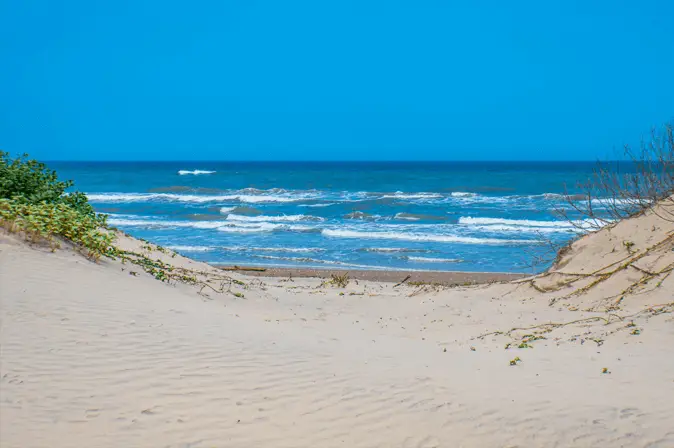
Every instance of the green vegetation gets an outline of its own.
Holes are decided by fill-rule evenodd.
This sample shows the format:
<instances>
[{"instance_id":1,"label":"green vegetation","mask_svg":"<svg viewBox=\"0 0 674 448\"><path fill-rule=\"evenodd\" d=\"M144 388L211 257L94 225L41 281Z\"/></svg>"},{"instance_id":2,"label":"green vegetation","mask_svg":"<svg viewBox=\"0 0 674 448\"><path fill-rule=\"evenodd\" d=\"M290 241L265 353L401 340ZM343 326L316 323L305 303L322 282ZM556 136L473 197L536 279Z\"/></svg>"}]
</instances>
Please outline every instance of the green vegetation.
<instances>
[{"instance_id":1,"label":"green vegetation","mask_svg":"<svg viewBox=\"0 0 674 448\"><path fill-rule=\"evenodd\" d=\"M8 153L0 151L0 225L9 232L21 234L32 243L46 242L53 251L60 246L62 241L70 242L79 251L89 258L96 261L103 256L114 256L114 235L106 229L106 216L95 213L84 193L65 191L73 186L73 181L59 181L56 172L47 168L45 164L30 159L25 155L12 159Z\"/></svg>"},{"instance_id":2,"label":"green vegetation","mask_svg":"<svg viewBox=\"0 0 674 448\"><path fill-rule=\"evenodd\" d=\"M0 150L0 227L11 233L22 235L30 244L47 244L54 252L63 243L67 243L91 260L97 262L104 257L135 265L156 279L168 283L180 283L200 287L199 293L208 298L207 292L229 293L239 298L244 298L243 293L230 290L232 286L245 287L245 283L222 274L195 270L174 266L157 258L151 258L155 251L172 258L176 258L176 253L143 240L140 253L115 247L116 232L107 226L106 215L97 214L89 203L85 194L80 192L68 192L74 185L72 181L59 180L57 174L43 163L30 159L25 155L12 159L8 153ZM130 276L138 276L137 272L129 271Z\"/></svg>"}]
</instances>

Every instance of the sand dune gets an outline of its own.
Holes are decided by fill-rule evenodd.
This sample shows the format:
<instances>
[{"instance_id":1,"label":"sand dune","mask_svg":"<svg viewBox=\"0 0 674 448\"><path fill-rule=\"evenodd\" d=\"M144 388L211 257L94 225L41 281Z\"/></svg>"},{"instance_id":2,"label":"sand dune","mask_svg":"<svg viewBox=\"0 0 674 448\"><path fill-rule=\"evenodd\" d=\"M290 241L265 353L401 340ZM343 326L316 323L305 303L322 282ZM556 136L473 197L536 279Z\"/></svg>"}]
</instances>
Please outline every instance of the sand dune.
<instances>
[{"instance_id":1,"label":"sand dune","mask_svg":"<svg viewBox=\"0 0 674 448\"><path fill-rule=\"evenodd\" d=\"M228 294L199 295L194 287L162 283L130 266L111 260L95 264L66 249L52 253L30 247L8 235L0 236L1 361L0 368L0 447L334 447L561 447L674 446L674 321L672 317L674 224L648 213L578 240L549 274L511 283L452 288L357 281L342 289L311 278L294 279L234 277L247 284L234 287L244 298ZM217 270L179 256L153 252L153 256L180 266L212 272ZM138 250L142 243L120 235L120 245ZM634 264L608 275L617 265L636 257ZM516 348L524 341L535 348ZM507 332L515 327L536 328Z\"/></svg>"}]
</instances>

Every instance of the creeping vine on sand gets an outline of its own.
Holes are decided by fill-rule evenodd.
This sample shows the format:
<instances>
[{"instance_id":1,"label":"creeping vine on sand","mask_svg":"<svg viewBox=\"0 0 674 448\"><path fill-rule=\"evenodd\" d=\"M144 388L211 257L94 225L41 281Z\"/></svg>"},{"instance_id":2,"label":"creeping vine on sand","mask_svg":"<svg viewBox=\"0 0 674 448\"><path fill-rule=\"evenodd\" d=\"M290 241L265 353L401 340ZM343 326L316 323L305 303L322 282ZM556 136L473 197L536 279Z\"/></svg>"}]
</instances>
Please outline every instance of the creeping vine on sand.
<instances>
[{"instance_id":1,"label":"creeping vine on sand","mask_svg":"<svg viewBox=\"0 0 674 448\"><path fill-rule=\"evenodd\" d=\"M233 285L247 287L246 283L224 274L199 270L189 269L172 265L164 262L158 259L153 259L146 255L132 251L116 249L110 255L111 258L118 259L123 263L130 263L138 266L158 280L169 283L182 283L194 286L200 287L198 293L203 296L208 297L207 292L222 293L229 293L239 298L244 298L243 293L231 290ZM153 247L148 243L141 247L147 251L157 250L163 253L167 253L167 250L160 246Z\"/></svg>"},{"instance_id":2,"label":"creeping vine on sand","mask_svg":"<svg viewBox=\"0 0 674 448\"><path fill-rule=\"evenodd\" d=\"M630 315L623 316L609 312L606 316L596 316L565 322L558 323L552 322L526 327L514 327L507 331L494 331L482 334L473 338L481 340L489 336L506 336L511 338L520 342L520 348L526 348L530 347L530 342L545 338L539 335L550 333L556 329L568 326L596 322L603 322L604 326L620 322L631 321L623 328L632 328L636 325L633 321L634 318L645 316L655 316L661 314L674 312L674 302L651 306ZM518 338L513 336L513 332L522 331L532 332ZM509 348L517 344L509 343L505 348ZM639 331L635 332L633 330L631 334L639 334ZM526 343L526 347L521 345Z\"/></svg>"}]
</instances>

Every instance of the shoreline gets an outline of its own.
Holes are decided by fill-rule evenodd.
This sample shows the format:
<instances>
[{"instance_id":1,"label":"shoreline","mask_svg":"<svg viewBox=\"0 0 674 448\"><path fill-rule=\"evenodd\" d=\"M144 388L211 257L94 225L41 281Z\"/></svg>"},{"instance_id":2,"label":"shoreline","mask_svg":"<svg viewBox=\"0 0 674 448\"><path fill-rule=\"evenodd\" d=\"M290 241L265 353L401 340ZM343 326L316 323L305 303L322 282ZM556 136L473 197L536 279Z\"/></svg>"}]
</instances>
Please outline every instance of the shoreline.
<instances>
[{"instance_id":1,"label":"shoreline","mask_svg":"<svg viewBox=\"0 0 674 448\"><path fill-rule=\"evenodd\" d=\"M333 274L340 275L348 274L349 278L356 280L393 283L400 283L409 276L406 282L432 283L449 285L464 284L480 284L510 281L528 277L534 274L515 273L470 272L452 271L420 271L398 270L359 270L337 269L309 268L272 267L264 266L235 266L213 265L215 268L230 272L236 272L243 275L255 277L280 277L303 278L330 278Z\"/></svg>"}]
</instances>

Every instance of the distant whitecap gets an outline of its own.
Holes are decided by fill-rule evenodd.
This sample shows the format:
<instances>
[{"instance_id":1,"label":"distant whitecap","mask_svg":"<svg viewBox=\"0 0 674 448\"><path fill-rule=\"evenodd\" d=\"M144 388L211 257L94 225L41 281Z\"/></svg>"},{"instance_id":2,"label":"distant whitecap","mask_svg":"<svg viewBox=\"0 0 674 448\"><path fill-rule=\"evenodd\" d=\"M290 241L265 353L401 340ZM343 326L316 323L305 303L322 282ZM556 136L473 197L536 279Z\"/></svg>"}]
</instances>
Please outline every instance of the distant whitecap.
<instances>
[{"instance_id":1,"label":"distant whitecap","mask_svg":"<svg viewBox=\"0 0 674 448\"><path fill-rule=\"evenodd\" d=\"M216 173L216 171L202 170L179 170L178 173L180 175L197 175L212 174Z\"/></svg>"}]
</instances>

